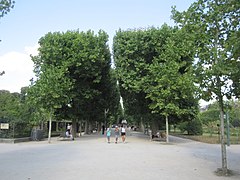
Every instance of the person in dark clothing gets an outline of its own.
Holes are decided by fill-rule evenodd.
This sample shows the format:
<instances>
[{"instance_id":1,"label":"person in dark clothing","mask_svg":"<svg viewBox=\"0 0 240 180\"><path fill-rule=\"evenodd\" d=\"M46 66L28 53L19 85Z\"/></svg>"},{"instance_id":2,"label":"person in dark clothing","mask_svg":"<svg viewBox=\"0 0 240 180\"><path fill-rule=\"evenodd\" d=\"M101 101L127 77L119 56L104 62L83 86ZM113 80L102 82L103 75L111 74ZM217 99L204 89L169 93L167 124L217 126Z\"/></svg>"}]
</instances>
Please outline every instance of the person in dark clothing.
<instances>
[{"instance_id":1,"label":"person in dark clothing","mask_svg":"<svg viewBox=\"0 0 240 180\"><path fill-rule=\"evenodd\" d=\"M105 126L103 124L102 126L102 135L104 135L105 130Z\"/></svg>"}]
</instances>

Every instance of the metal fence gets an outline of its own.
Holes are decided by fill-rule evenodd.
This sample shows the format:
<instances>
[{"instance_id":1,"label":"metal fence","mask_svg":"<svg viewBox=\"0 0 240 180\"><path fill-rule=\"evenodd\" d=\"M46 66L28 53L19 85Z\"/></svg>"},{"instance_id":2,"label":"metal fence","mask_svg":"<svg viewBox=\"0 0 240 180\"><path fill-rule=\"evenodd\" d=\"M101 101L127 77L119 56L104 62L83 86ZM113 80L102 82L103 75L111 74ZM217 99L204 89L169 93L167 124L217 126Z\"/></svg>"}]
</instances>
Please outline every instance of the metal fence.
<instances>
[{"instance_id":1,"label":"metal fence","mask_svg":"<svg viewBox=\"0 0 240 180\"><path fill-rule=\"evenodd\" d=\"M17 122L11 123L13 122L7 123L9 122L5 122L0 124L1 125L0 132L0 138L15 138L30 137L31 135L32 127L33 126L28 123L24 122Z\"/></svg>"}]
</instances>

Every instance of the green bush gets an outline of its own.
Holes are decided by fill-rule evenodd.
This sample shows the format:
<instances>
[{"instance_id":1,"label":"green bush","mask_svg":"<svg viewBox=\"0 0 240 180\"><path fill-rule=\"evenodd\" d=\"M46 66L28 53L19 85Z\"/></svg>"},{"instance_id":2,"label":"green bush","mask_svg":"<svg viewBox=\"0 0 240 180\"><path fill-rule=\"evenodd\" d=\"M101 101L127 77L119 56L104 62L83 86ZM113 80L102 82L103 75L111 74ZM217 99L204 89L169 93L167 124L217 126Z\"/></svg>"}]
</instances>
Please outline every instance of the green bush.
<instances>
[{"instance_id":1,"label":"green bush","mask_svg":"<svg viewBox=\"0 0 240 180\"><path fill-rule=\"evenodd\" d=\"M192 120L187 122L184 122L179 125L179 129L180 129L182 133L187 132L188 135L201 135L203 134L203 130L201 121L197 119Z\"/></svg>"},{"instance_id":2,"label":"green bush","mask_svg":"<svg viewBox=\"0 0 240 180\"><path fill-rule=\"evenodd\" d=\"M181 133L185 133L185 132L187 129L187 122L183 122L179 124L178 128L180 129Z\"/></svg>"}]
</instances>

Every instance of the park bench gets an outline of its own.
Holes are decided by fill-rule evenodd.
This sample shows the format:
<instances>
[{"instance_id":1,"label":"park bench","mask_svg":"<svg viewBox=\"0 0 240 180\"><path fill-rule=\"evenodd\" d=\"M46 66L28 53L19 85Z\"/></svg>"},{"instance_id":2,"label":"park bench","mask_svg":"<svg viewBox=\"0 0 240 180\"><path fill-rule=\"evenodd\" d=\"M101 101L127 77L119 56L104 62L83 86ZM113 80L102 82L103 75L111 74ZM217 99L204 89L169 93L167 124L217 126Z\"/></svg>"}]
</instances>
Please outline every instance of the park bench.
<instances>
[{"instance_id":1,"label":"park bench","mask_svg":"<svg viewBox=\"0 0 240 180\"><path fill-rule=\"evenodd\" d=\"M151 136L151 140L160 141L165 141L166 139L166 133L167 132L160 130L155 133L157 134L152 134Z\"/></svg>"},{"instance_id":2,"label":"park bench","mask_svg":"<svg viewBox=\"0 0 240 180\"><path fill-rule=\"evenodd\" d=\"M66 132L62 132L59 136L59 140L63 140L61 141L68 140L74 140L74 139L71 135L67 135Z\"/></svg>"}]
</instances>

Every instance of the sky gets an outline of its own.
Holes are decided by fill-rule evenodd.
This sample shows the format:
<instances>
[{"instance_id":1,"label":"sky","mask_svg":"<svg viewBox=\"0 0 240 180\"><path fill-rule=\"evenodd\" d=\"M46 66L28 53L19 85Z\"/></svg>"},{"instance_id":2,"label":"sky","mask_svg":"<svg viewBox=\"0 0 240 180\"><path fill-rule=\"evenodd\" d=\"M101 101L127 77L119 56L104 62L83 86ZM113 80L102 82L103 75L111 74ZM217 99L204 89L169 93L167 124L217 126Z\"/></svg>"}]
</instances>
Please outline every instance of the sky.
<instances>
[{"instance_id":1,"label":"sky","mask_svg":"<svg viewBox=\"0 0 240 180\"><path fill-rule=\"evenodd\" d=\"M33 62L31 61L30 54L37 55L38 41L39 39L49 32L65 32L69 30L77 30L86 32L88 30L93 30L96 34L99 30L103 30L109 34L109 46L112 47L112 40L117 30L121 29L123 30L139 28L160 27L165 23L173 27L174 23L171 19L171 7L176 6L177 10L182 11L187 9L195 0L115 0L28 0L15 0L15 7L6 15L0 19L0 72L5 71L4 75L0 77L0 90L8 90L11 92L20 92L21 87L28 86L30 85L30 79L34 77L33 68Z\"/></svg>"}]
</instances>

